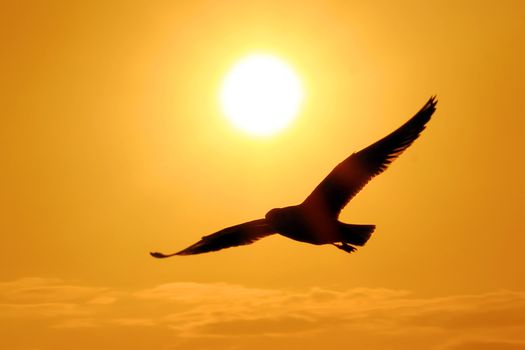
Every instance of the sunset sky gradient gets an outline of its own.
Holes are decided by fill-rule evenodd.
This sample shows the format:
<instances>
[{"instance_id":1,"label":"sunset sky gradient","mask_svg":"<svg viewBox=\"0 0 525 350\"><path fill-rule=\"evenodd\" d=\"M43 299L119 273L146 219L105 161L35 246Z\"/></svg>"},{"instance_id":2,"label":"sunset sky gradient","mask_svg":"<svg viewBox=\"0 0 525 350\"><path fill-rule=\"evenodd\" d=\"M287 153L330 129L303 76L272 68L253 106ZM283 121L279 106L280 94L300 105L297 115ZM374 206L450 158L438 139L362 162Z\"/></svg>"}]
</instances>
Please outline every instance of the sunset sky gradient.
<instances>
[{"instance_id":1,"label":"sunset sky gradient","mask_svg":"<svg viewBox=\"0 0 525 350\"><path fill-rule=\"evenodd\" d=\"M525 2L521 1L248 1L18 1L0 4L1 69L0 188L0 349L83 349L340 349L525 350L525 189L523 160L525 55ZM382 175L374 179L342 213L342 221L378 225L365 248L350 256L331 246L311 246L273 235L249 246L196 256L157 260L150 257L148 251L176 251L223 227L262 217L270 209L299 203L338 162L394 130L409 118L435 93L439 101L436 113L421 137ZM271 53L292 65L304 84L305 96L298 118L275 137L255 138L234 128L220 112L219 89L226 72L239 58L255 52Z\"/></svg>"}]
</instances>

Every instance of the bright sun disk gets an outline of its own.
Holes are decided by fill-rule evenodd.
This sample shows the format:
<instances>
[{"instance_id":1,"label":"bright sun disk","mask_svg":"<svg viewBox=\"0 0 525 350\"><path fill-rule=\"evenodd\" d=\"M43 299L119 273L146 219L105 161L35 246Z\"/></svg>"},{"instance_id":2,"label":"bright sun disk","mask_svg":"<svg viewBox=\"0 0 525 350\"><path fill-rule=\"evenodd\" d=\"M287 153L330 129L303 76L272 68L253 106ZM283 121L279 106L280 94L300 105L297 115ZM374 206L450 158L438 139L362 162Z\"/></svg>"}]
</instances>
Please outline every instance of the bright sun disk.
<instances>
[{"instance_id":1,"label":"bright sun disk","mask_svg":"<svg viewBox=\"0 0 525 350\"><path fill-rule=\"evenodd\" d=\"M300 80L290 66L282 60L270 55L257 54L248 56L240 60L229 72L224 80L220 95L221 106L225 114L236 127L253 135L269 135L281 130L293 120L297 113L303 98L303 93Z\"/></svg>"}]
</instances>

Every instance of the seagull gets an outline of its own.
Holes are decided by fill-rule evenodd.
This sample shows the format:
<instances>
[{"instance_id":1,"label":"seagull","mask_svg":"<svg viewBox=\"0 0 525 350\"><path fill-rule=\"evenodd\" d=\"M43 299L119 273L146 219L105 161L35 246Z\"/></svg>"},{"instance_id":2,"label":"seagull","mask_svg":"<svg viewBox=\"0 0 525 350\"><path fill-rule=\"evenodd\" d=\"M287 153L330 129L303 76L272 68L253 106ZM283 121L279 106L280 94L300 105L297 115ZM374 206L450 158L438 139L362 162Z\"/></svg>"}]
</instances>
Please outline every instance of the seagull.
<instances>
[{"instance_id":1,"label":"seagull","mask_svg":"<svg viewBox=\"0 0 525 350\"><path fill-rule=\"evenodd\" d=\"M226 228L212 234L202 237L200 241L176 253L166 254L155 252L149 253L156 258L164 258L176 255L194 255L252 243L264 237L274 234L278 234L294 240L316 245L330 244L348 253L354 252L357 246L364 246L375 229L375 225L351 224L338 221L339 213L357 193L374 177L385 171L390 164L414 142L425 128L436 108L437 101L434 95L416 114L403 125L387 136L356 153L352 154L340 163L322 180L308 197L299 205L271 209L263 219L259 219Z\"/></svg>"}]
</instances>

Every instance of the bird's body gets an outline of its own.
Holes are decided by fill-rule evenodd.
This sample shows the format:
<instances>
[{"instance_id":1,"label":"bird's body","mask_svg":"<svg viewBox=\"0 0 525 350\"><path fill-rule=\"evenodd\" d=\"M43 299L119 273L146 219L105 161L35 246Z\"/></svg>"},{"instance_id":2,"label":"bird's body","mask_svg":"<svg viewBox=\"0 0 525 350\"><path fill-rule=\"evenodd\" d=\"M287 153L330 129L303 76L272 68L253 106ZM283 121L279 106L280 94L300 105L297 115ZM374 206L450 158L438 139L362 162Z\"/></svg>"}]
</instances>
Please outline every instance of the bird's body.
<instances>
[{"instance_id":1,"label":"bird's body","mask_svg":"<svg viewBox=\"0 0 525 350\"><path fill-rule=\"evenodd\" d=\"M383 172L393 160L397 158L421 133L434 112L437 101L432 97L418 113L402 126L387 136L362 150L351 155L333 169L328 175L301 204L282 208L275 208L269 211L264 218L229 227L210 235L202 237L200 241L181 251L173 254L151 253L153 257L162 258L175 255L190 255L214 251L230 247L249 244L261 238L276 233L294 240L316 245L331 244L347 252L355 251L355 246L362 246L367 242L375 228L375 225L362 225L342 223L338 219L339 214L346 205L373 177Z\"/></svg>"},{"instance_id":2,"label":"bird's body","mask_svg":"<svg viewBox=\"0 0 525 350\"><path fill-rule=\"evenodd\" d=\"M294 240L317 245L328 244L339 242L343 242L360 246L364 244L374 229L375 225L359 225L343 223L331 216L325 215L321 212L312 210L304 205L299 205L273 209L268 212L265 217L266 221L271 228L280 234Z\"/></svg>"},{"instance_id":3,"label":"bird's body","mask_svg":"<svg viewBox=\"0 0 525 350\"><path fill-rule=\"evenodd\" d=\"M322 220L309 215L308 210L300 205L296 205L282 208L276 208L269 211L265 216L266 221L275 231L284 236L299 241L318 245L329 243L338 239L337 225L337 221L323 216Z\"/></svg>"}]
</instances>

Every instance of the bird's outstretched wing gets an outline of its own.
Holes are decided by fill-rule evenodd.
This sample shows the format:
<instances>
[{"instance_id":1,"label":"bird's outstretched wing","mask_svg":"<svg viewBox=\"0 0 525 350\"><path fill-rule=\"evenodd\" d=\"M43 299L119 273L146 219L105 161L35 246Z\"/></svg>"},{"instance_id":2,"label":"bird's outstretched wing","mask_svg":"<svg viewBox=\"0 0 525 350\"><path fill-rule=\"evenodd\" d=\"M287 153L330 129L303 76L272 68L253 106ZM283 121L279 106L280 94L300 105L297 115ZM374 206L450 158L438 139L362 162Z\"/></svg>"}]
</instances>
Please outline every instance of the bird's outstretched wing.
<instances>
[{"instance_id":1,"label":"bird's outstretched wing","mask_svg":"<svg viewBox=\"0 0 525 350\"><path fill-rule=\"evenodd\" d=\"M426 124L430 119L436 108L437 100L432 96L421 110L407 122L395 131L382 139L362 150L351 155L335 167L304 201L303 205L314 210L326 210L332 215L337 216L347 203L375 176L383 172L393 160L397 158L405 149L409 147L424 129Z\"/></svg>"},{"instance_id":2,"label":"bird's outstretched wing","mask_svg":"<svg viewBox=\"0 0 525 350\"><path fill-rule=\"evenodd\" d=\"M179 252L171 254L164 254L156 252L149 253L154 257L159 258L164 258L176 255L190 255L203 253L220 250L226 248L237 246L250 244L261 238L275 233L275 231L267 224L265 218L256 220L229 227L207 236L202 237L200 241Z\"/></svg>"}]
</instances>

